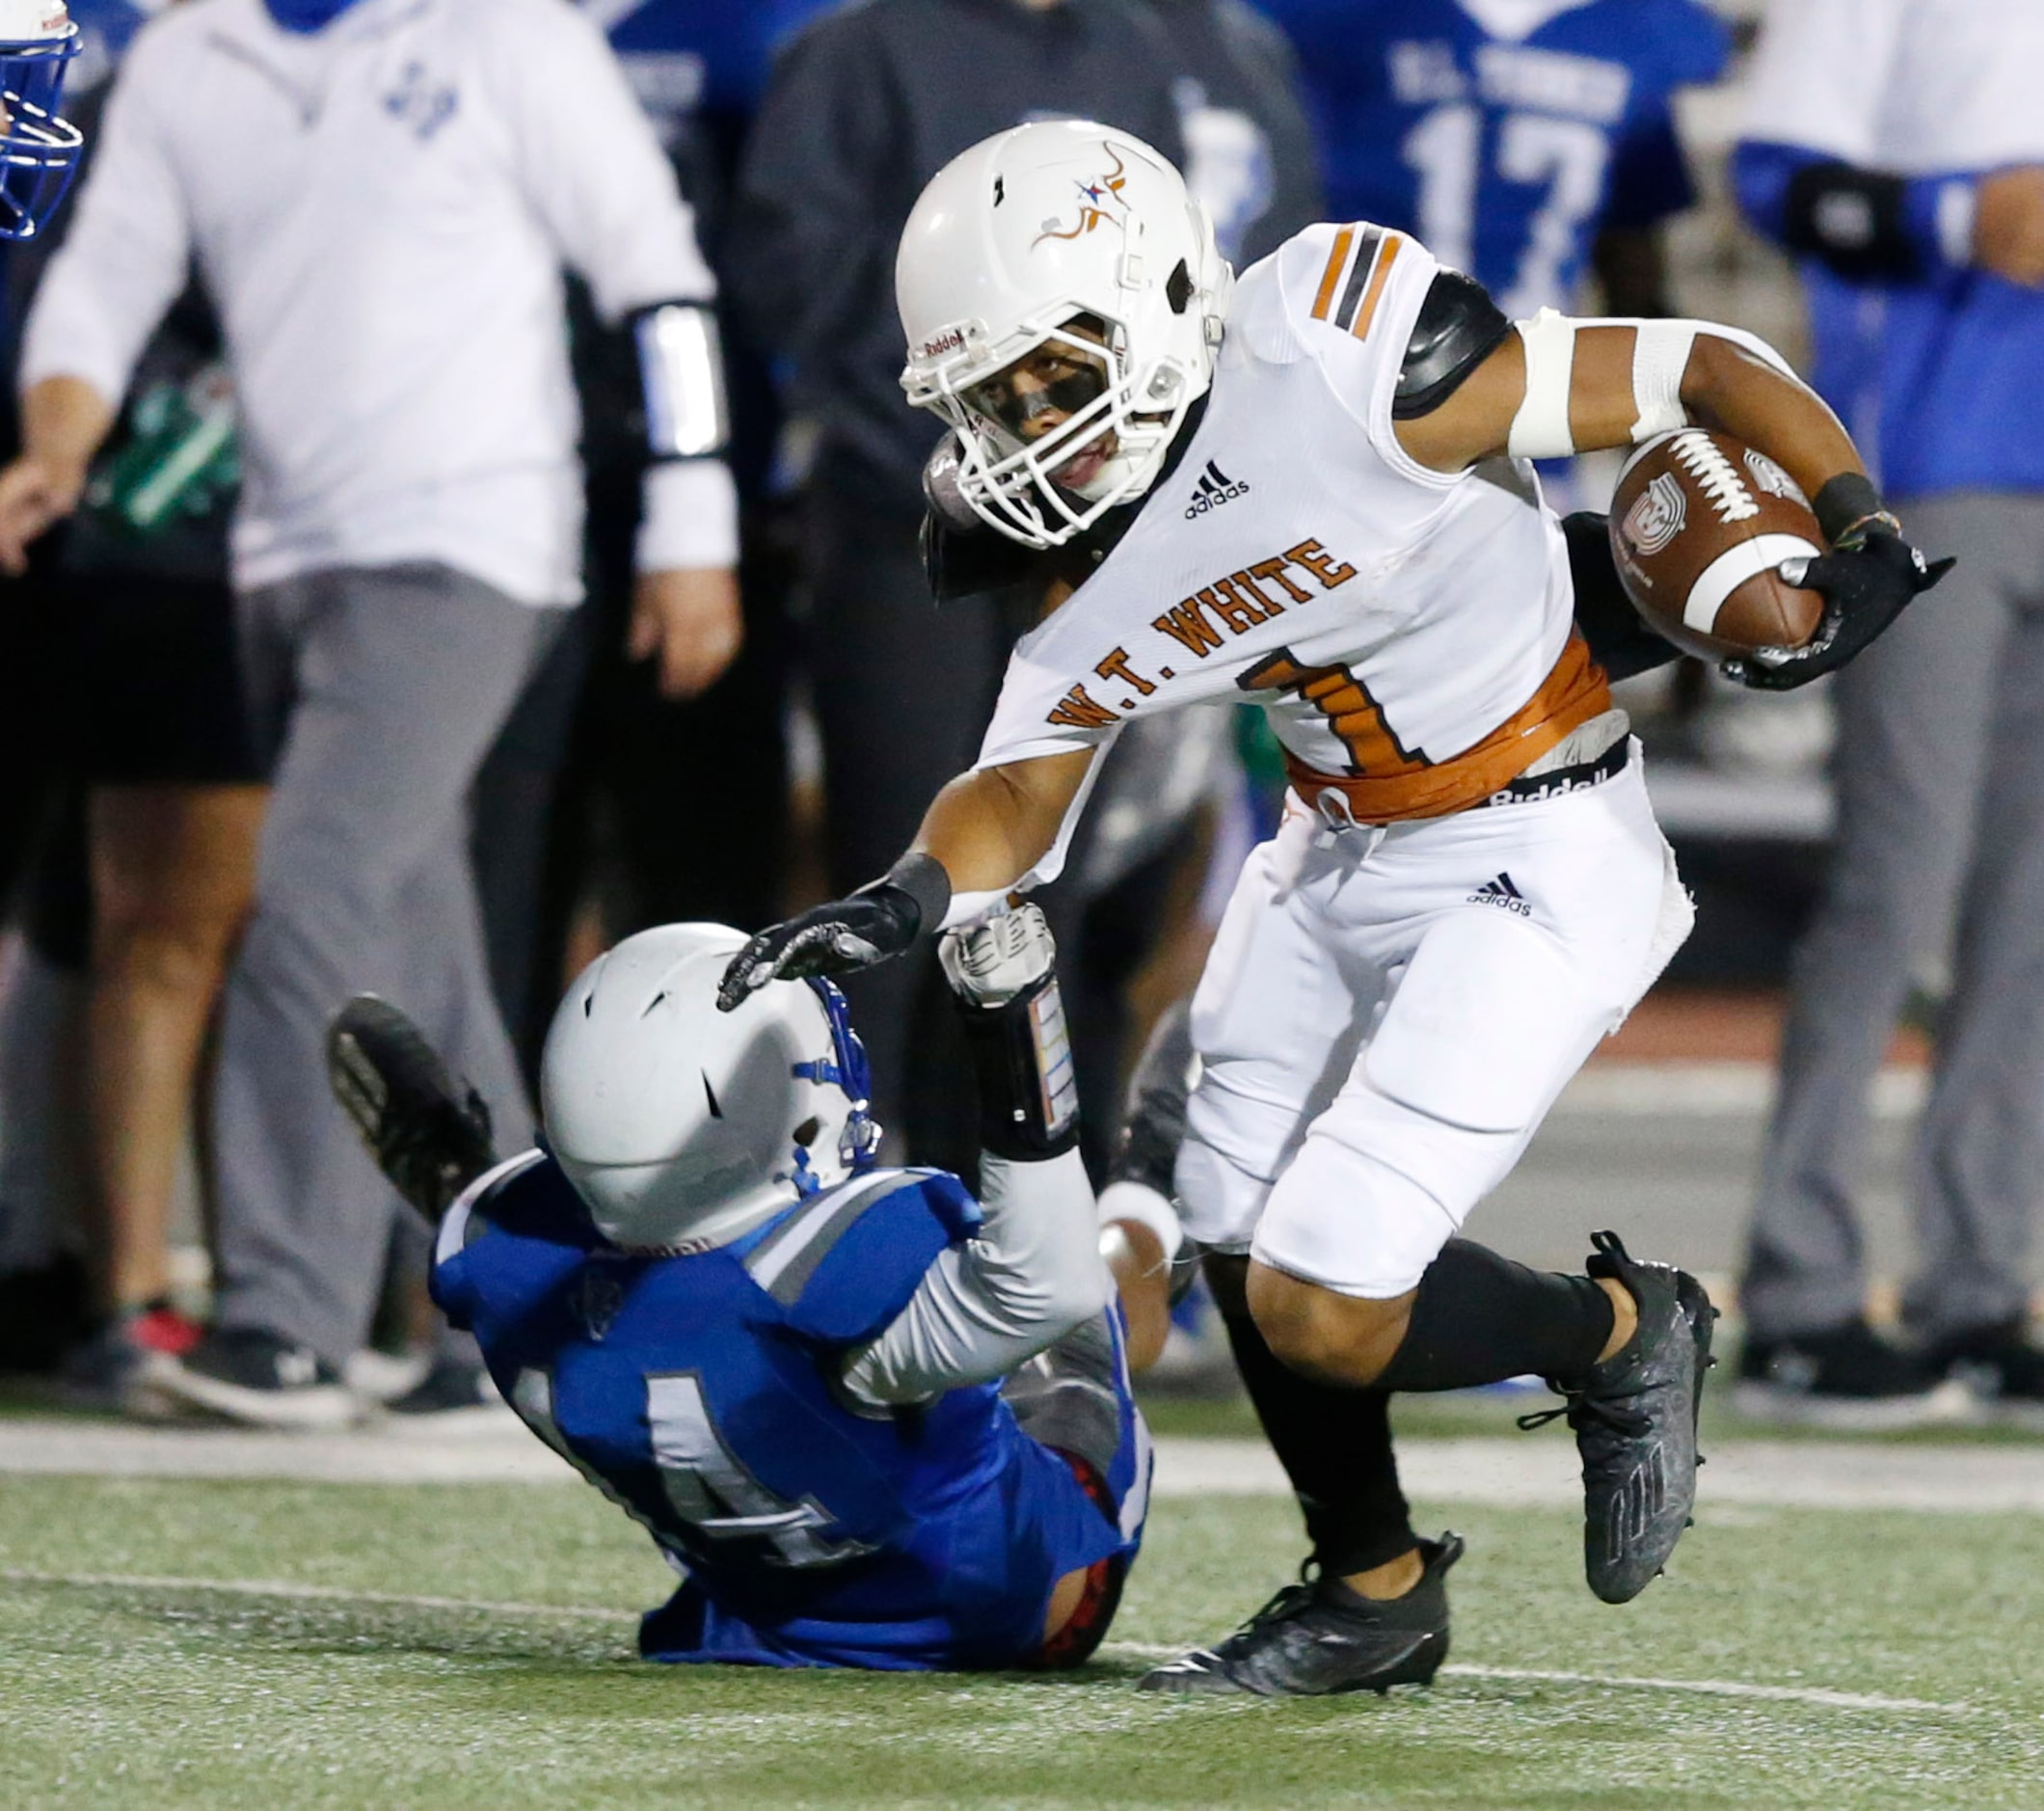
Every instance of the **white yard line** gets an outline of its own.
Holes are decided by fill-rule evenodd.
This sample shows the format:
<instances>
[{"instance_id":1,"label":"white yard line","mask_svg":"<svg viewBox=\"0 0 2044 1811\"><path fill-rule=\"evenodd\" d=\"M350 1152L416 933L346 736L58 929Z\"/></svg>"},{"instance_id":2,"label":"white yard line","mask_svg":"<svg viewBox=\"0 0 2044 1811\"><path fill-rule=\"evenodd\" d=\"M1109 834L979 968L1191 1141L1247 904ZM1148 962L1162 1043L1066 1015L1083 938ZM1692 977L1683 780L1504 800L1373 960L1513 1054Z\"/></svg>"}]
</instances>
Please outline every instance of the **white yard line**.
<instances>
[{"instance_id":1,"label":"white yard line","mask_svg":"<svg viewBox=\"0 0 2044 1811\"><path fill-rule=\"evenodd\" d=\"M52 1573L28 1569L0 1568L0 1582L58 1587L212 1593L257 1598L524 1616L545 1616L635 1624L639 1612L577 1606L554 1606L382 1592L274 1581L232 1580L90 1573Z\"/></svg>"},{"instance_id":2,"label":"white yard line","mask_svg":"<svg viewBox=\"0 0 2044 1811\"><path fill-rule=\"evenodd\" d=\"M1769 1701L1809 1703L1836 1709L1918 1713L1968 1716L1979 1714L1977 1706L1845 1692L1820 1688L1773 1687L1721 1680L1682 1680L1637 1676L1604 1675L1573 1671L1516 1668L1449 1662L1439 1669L1442 1677L1593 1686L1602 1688L1681 1692ZM1109 1640L1098 1651L1104 1656L1142 1660L1173 1660L1187 1652L1187 1647Z\"/></svg>"},{"instance_id":3,"label":"white yard line","mask_svg":"<svg viewBox=\"0 0 2044 1811\"><path fill-rule=\"evenodd\" d=\"M1588 1063L1561 1094L1553 1111L1560 1116L1713 1118L1764 1116L1772 1106L1776 1073L1771 1064L1732 1060L1619 1061L1601 1060ZM1891 1065L1879 1070L1869 1100L1872 1117L1886 1121L1910 1121L1921 1111L1927 1090L1927 1071Z\"/></svg>"},{"instance_id":4,"label":"white yard line","mask_svg":"<svg viewBox=\"0 0 2044 1811\"><path fill-rule=\"evenodd\" d=\"M541 1605L371 1591L274 1581L226 1580L94 1573L55 1573L8 1567L0 1570L0 1583L72 1588L209 1593L242 1597L487 1614L593 1621L624 1627L639 1620L636 1612L606 1608ZM1687 1693L1765 1701L1804 1703L1833 1709L1970 1716L1978 1714L1975 1706L1806 1688L1775 1687L1730 1681L1670 1679L1451 1663L1442 1667L1442 1676ZM1099 1650L1104 1656L1144 1660L1176 1659L1184 1647L1109 1640Z\"/></svg>"},{"instance_id":5,"label":"white yard line","mask_svg":"<svg viewBox=\"0 0 2044 1811\"><path fill-rule=\"evenodd\" d=\"M334 1434L279 1434L249 1430L151 1427L33 1419L0 1420L0 1473L355 1483L569 1483L578 1474L519 1427L437 1442L373 1428ZM1909 1446L1874 1442L1750 1440L1712 1444L1699 1497L1706 1521L1715 1507L2044 1514L2044 1446ZM1546 1434L1401 1441L1400 1470L1409 1494L1428 1503L1571 1507L1581 1501L1573 1441L1551 1429ZM1250 1441L1165 1438L1157 1441L1157 1497L1283 1497L1288 1486L1269 1448Z\"/></svg>"},{"instance_id":6,"label":"white yard line","mask_svg":"<svg viewBox=\"0 0 2044 1811\"><path fill-rule=\"evenodd\" d=\"M1732 1698L1802 1703L1847 1710L1907 1712L1964 1716L1978 1715L1977 1707L1961 1703L1949 1703L1838 1691L1820 1688L1775 1687L1719 1680L1683 1680L1487 1666L1450 1662L1441 1668L1444 1674L1469 1678L1590 1685L1610 1688L1696 1693Z\"/></svg>"}]
</instances>

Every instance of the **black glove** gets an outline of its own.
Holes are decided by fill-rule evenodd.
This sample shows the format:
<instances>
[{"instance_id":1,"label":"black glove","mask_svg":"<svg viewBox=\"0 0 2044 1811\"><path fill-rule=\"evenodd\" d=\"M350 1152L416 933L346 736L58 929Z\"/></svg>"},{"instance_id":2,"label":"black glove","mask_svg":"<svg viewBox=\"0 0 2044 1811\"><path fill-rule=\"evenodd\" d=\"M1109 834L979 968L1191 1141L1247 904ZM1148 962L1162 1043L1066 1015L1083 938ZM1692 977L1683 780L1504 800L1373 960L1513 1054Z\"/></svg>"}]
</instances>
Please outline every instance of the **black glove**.
<instances>
[{"instance_id":1,"label":"black glove","mask_svg":"<svg viewBox=\"0 0 2044 1811\"><path fill-rule=\"evenodd\" d=\"M1822 593L1826 605L1817 630L1805 646L1724 662L1721 672L1750 689L1784 692L1843 666L1880 635L1915 596L1933 587L1956 562L1950 557L1933 562L1885 526L1869 526L1860 537L1806 563L1802 575L1793 574L1793 562L1784 563L1784 579Z\"/></svg>"},{"instance_id":2,"label":"black glove","mask_svg":"<svg viewBox=\"0 0 2044 1811\"><path fill-rule=\"evenodd\" d=\"M849 974L907 952L923 935L934 936L950 903L950 883L942 865L927 854L910 854L896 864L888 876L841 900L827 903L754 935L727 966L718 990L718 1009L729 1013L771 980Z\"/></svg>"}]
</instances>

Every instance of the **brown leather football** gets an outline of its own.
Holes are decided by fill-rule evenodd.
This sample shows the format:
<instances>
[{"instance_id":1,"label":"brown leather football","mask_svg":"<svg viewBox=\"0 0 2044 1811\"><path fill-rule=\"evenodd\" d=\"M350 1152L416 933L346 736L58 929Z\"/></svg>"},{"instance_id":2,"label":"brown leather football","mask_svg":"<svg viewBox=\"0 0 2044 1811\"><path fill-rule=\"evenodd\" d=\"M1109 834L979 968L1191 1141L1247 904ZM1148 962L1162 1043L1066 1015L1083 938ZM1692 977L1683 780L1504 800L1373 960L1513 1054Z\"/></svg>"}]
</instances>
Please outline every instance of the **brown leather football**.
<instances>
[{"instance_id":1,"label":"brown leather football","mask_svg":"<svg viewBox=\"0 0 2044 1811\"><path fill-rule=\"evenodd\" d=\"M1609 517L1609 533L1616 566L1627 593L1652 628L1686 652L1716 661L1761 649L1801 647L1818 628L1824 604L1819 592L1788 584L1778 571L1784 561L1821 554L1822 536L1803 493L1776 463L1727 434L1688 426L1650 440L1631 456L1619 478Z\"/></svg>"}]
</instances>

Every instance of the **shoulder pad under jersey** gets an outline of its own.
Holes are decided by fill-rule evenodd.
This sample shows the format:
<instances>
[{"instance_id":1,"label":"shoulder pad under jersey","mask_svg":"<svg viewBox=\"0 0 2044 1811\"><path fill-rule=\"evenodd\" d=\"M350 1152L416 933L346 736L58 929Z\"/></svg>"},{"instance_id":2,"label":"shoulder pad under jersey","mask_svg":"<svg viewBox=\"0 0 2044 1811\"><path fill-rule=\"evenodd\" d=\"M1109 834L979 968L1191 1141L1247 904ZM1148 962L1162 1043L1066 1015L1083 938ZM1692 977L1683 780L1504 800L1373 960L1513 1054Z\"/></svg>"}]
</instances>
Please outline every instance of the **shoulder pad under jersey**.
<instances>
[{"instance_id":1,"label":"shoulder pad under jersey","mask_svg":"<svg viewBox=\"0 0 2044 1811\"><path fill-rule=\"evenodd\" d=\"M790 1328L829 1343L851 1343L874 1337L903 1308L939 1252L976 1231L981 1211L969 1192L949 1173L927 1170L883 1170L855 1176L804 1202L740 1258L754 1283L779 1305Z\"/></svg>"},{"instance_id":2,"label":"shoulder pad under jersey","mask_svg":"<svg viewBox=\"0 0 2044 1811\"><path fill-rule=\"evenodd\" d=\"M1442 269L1435 275L1419 311L1404 359L1392 407L1395 419L1410 419L1425 416L1444 402L1511 330L1511 324L1479 283L1458 271Z\"/></svg>"}]
</instances>

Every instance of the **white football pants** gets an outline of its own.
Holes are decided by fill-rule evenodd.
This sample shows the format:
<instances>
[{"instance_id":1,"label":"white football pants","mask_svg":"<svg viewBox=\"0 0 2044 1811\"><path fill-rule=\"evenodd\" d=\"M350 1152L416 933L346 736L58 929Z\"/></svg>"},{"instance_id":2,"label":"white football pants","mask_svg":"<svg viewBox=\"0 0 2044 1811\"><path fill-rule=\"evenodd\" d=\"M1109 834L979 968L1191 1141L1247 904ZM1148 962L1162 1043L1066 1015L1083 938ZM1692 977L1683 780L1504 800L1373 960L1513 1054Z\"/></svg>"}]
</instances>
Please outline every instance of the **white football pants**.
<instances>
[{"instance_id":1,"label":"white football pants","mask_svg":"<svg viewBox=\"0 0 2044 1811\"><path fill-rule=\"evenodd\" d=\"M1508 1174L1564 1084L1653 983L1688 930L1690 907L1648 801L1636 746L1630 763L1608 781L1547 799L1478 808L1440 820L1334 829L1292 796L1278 836L1250 855L1194 998L1191 1034L1201 1062L1176 1174L1189 1235L1347 1294L1383 1299L1409 1291L1475 1204Z\"/></svg>"}]
</instances>

